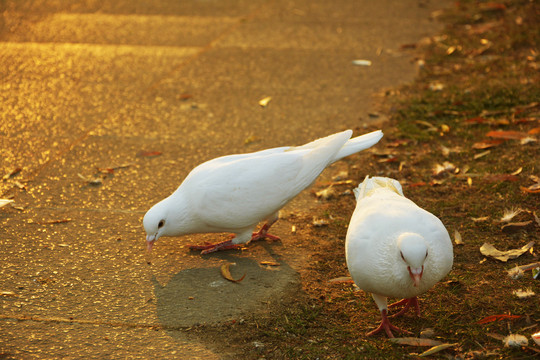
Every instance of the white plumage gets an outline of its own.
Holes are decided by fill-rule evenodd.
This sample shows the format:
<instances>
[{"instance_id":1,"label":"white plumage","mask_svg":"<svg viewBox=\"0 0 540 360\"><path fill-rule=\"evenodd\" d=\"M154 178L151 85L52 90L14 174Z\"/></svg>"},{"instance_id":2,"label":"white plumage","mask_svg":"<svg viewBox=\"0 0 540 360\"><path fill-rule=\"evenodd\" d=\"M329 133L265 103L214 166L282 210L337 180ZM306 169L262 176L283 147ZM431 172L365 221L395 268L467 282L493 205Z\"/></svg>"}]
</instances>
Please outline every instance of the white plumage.
<instances>
[{"instance_id":1,"label":"white plumage","mask_svg":"<svg viewBox=\"0 0 540 360\"><path fill-rule=\"evenodd\" d=\"M381 312L382 320L380 326L368 335L385 330L389 337L393 337L391 330L400 330L389 323L387 316L387 296L405 299L395 304L403 304L407 306L399 314L403 313L410 305L415 306L418 314L419 310L416 297L428 290L450 271L453 263L453 252L452 245L448 232L440 220L434 215L419 207L412 201L404 197L400 183L393 179L380 177L366 178L355 191L357 205L350 222L346 239L346 259L350 274L357 286L372 295Z\"/></svg>"},{"instance_id":2,"label":"white plumage","mask_svg":"<svg viewBox=\"0 0 540 360\"><path fill-rule=\"evenodd\" d=\"M148 250L160 236L177 236L195 233L220 232L232 232L236 236L228 241L213 245L192 246L191 248L203 250L203 253L232 248L262 238L279 239L267 233L268 228L278 219L278 211L303 190L312 184L323 170L330 164L352 154L373 146L384 136L380 130L351 139L352 131L348 130L296 147L279 147L252 153L225 156L208 161L194 168L174 193L153 206L144 216L143 224L147 234ZM264 220L268 222L256 233L252 233L258 223Z\"/></svg>"}]
</instances>

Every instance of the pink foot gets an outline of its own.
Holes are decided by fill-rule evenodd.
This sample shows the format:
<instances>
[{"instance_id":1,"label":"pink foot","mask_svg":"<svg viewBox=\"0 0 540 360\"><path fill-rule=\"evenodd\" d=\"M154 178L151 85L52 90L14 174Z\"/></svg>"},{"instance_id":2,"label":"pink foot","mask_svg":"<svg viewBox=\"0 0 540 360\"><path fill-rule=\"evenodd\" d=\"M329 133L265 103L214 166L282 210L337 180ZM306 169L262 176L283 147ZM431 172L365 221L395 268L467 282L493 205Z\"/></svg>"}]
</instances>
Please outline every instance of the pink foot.
<instances>
[{"instance_id":1,"label":"pink foot","mask_svg":"<svg viewBox=\"0 0 540 360\"><path fill-rule=\"evenodd\" d=\"M411 334L410 332L399 328L391 324L388 319L387 315L387 311L386 309L381 311L381 316L382 318L381 323L378 328L366 334L366 336L371 336L380 332L384 330L389 338L394 338L394 336L392 332L392 330L409 334Z\"/></svg>"},{"instance_id":2,"label":"pink foot","mask_svg":"<svg viewBox=\"0 0 540 360\"><path fill-rule=\"evenodd\" d=\"M258 232L254 232L252 233L252 237L250 241L255 241L259 240L268 239L271 241L277 241L282 240L277 236L275 236L268 233L269 227L270 229L271 224L265 223Z\"/></svg>"},{"instance_id":3,"label":"pink foot","mask_svg":"<svg viewBox=\"0 0 540 360\"><path fill-rule=\"evenodd\" d=\"M397 306L404 305L403 309L402 309L397 313L392 315L391 317L395 317L403 315L409 308L414 307L416 311L417 316L420 317L420 310L418 301L417 297L412 297L414 298L403 299L395 303L388 305L389 308Z\"/></svg>"},{"instance_id":4,"label":"pink foot","mask_svg":"<svg viewBox=\"0 0 540 360\"><path fill-rule=\"evenodd\" d=\"M232 239L226 241L214 244L209 243L205 241L205 245L188 245L191 250L202 250L200 254L207 254L218 251L233 249L238 249L242 248L243 244L233 244Z\"/></svg>"}]
</instances>

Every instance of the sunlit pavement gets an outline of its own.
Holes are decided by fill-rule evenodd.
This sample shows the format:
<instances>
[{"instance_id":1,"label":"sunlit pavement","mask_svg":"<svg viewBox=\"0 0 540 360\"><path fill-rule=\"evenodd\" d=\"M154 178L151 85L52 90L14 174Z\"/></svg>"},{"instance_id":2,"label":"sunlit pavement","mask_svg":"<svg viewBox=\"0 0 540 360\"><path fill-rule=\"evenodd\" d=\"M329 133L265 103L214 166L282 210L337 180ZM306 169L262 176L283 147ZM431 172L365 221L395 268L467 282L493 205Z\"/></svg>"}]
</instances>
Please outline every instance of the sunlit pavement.
<instances>
[{"instance_id":1,"label":"sunlit pavement","mask_svg":"<svg viewBox=\"0 0 540 360\"><path fill-rule=\"evenodd\" d=\"M151 205L173 192L192 167L216 156L304 142L351 127L359 133L370 119L374 94L412 79L417 72L411 53L401 48L435 32L431 3L416 0L398 1L280 1L247 0L233 1L119 1L104 3L92 1L7 1L2 2L0 22L0 178L0 198L12 198L15 202L0 209L0 304L0 353L7 358L79 357L84 358L217 358L224 357L185 335L188 328L196 324L237 320L297 289L297 270L305 264L308 249L295 247L291 224L286 217L272 228L284 240L279 244L254 244L245 251L202 256L187 249L186 244L222 240L224 235L198 235L158 240L151 257L146 255L141 217ZM286 208L286 212L309 216L311 207L317 206L315 199L305 194ZM229 282L220 275L220 265L229 262L234 275L248 274L240 284ZM371 66L353 65L353 60L371 60ZM261 261L278 262L278 267L260 266ZM269 96L269 103L263 107L258 101Z\"/></svg>"}]
</instances>

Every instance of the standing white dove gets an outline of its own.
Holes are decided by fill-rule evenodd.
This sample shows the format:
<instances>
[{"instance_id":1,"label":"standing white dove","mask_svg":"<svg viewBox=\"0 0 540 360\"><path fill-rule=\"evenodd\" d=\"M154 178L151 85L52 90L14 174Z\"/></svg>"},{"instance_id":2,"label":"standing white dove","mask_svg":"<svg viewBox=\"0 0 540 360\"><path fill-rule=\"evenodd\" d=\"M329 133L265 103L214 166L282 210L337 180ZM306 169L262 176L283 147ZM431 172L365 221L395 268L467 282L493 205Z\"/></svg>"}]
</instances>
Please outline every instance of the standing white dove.
<instances>
[{"instance_id":1,"label":"standing white dove","mask_svg":"<svg viewBox=\"0 0 540 360\"><path fill-rule=\"evenodd\" d=\"M279 147L251 153L231 155L217 158L203 163L192 170L173 194L153 206L144 216L143 223L146 233L147 248L150 252L154 243L161 236L177 236L196 233L206 233L229 232L235 234L230 240L215 244L191 245L190 249L201 250L203 254L226 249L235 249L252 241L267 238L271 240L280 239L267 233L269 228L278 218L278 211L303 190L310 186L327 166L345 157L370 147L377 143L384 134L379 130L351 139L352 131L348 130L296 147ZM267 221L258 232L252 232L263 219Z\"/></svg>"},{"instance_id":2,"label":"standing white dove","mask_svg":"<svg viewBox=\"0 0 540 360\"><path fill-rule=\"evenodd\" d=\"M417 296L427 291L451 270L453 262L453 248L448 232L440 220L405 197L399 182L389 178L368 176L354 191L357 199L357 205L350 222L346 238L346 262L352 278L359 288L371 294L381 313L382 320L380 326L366 335L372 335L384 330L389 337L393 337L392 330L406 332L396 327L389 322L387 314L387 297L394 297L404 299L388 306L404 305L404 308L393 316L401 315L412 306L416 309L416 314L420 315Z\"/></svg>"}]
</instances>

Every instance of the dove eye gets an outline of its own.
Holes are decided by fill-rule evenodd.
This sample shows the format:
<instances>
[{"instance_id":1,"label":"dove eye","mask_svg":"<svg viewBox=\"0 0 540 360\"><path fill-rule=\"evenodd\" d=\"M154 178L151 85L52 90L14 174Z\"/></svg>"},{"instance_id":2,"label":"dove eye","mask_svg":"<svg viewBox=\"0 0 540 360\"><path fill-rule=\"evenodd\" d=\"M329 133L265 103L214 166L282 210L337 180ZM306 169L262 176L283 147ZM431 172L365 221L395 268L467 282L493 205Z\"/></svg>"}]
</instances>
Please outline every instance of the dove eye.
<instances>
[{"instance_id":1,"label":"dove eye","mask_svg":"<svg viewBox=\"0 0 540 360\"><path fill-rule=\"evenodd\" d=\"M161 220L158 224L158 228L160 228L164 226L165 221L163 220Z\"/></svg>"}]
</instances>

